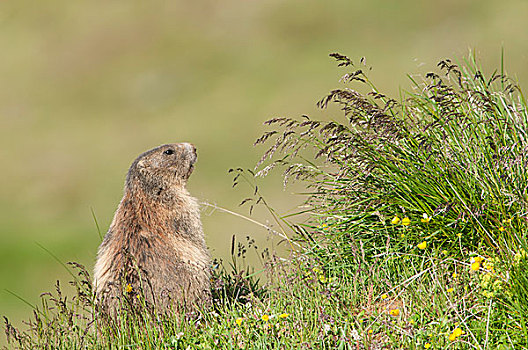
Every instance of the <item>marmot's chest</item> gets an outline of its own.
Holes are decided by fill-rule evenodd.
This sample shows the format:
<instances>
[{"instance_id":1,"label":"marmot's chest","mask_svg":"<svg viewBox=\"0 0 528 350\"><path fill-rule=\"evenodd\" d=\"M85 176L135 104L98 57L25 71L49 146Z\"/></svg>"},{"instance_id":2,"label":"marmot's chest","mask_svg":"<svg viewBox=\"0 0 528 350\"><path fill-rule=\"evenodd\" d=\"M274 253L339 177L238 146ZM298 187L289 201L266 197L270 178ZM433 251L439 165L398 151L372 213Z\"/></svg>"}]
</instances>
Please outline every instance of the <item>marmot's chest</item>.
<instances>
[{"instance_id":1,"label":"marmot's chest","mask_svg":"<svg viewBox=\"0 0 528 350\"><path fill-rule=\"evenodd\" d=\"M156 265L160 264L173 265L182 265L196 266L204 269L208 263L208 255L203 240L196 240L195 233L187 223L182 223L178 225L178 231L174 231L172 234L160 236L158 235L153 235L149 232L143 231L138 234L138 244L135 248L133 253L136 257L138 264L145 267L152 264Z\"/></svg>"}]
</instances>

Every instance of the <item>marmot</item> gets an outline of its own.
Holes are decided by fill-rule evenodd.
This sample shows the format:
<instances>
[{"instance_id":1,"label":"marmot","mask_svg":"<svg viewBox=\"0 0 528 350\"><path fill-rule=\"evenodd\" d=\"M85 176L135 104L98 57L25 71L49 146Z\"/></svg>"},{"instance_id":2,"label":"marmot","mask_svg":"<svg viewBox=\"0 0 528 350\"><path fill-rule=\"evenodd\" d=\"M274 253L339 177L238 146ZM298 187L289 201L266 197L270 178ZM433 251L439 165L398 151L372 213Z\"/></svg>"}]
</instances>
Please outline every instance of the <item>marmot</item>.
<instances>
[{"instance_id":1,"label":"marmot","mask_svg":"<svg viewBox=\"0 0 528 350\"><path fill-rule=\"evenodd\" d=\"M187 310L210 304L211 300L210 283L210 258L205 242L197 200L189 194L185 186L192 172L197 156L195 147L190 143L165 144L141 154L132 164L127 174L123 196L110 227L99 248L94 270L94 287L98 304L108 310L115 312L127 301L143 300L158 312L167 312L174 308Z\"/></svg>"}]
</instances>

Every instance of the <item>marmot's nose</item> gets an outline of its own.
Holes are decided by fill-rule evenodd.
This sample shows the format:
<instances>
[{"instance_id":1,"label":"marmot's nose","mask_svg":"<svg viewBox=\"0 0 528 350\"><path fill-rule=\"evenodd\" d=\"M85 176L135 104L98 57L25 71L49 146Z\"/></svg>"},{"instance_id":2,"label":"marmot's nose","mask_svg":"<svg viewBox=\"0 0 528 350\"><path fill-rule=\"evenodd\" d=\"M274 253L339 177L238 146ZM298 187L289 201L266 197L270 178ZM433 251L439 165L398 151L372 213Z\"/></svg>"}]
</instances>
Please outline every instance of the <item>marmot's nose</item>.
<instances>
[{"instance_id":1,"label":"marmot's nose","mask_svg":"<svg viewBox=\"0 0 528 350\"><path fill-rule=\"evenodd\" d=\"M187 151L196 156L197 154L196 148L193 144L189 143L183 143L183 145Z\"/></svg>"}]
</instances>

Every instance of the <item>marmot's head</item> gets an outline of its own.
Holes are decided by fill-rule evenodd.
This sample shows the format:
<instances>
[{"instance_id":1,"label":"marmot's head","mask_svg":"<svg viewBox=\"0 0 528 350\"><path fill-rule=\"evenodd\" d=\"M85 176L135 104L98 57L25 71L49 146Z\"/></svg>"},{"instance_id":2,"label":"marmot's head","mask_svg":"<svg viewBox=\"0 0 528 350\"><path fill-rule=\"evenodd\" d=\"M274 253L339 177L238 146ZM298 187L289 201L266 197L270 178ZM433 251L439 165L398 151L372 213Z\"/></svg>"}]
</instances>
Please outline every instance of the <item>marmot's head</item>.
<instances>
[{"instance_id":1,"label":"marmot's head","mask_svg":"<svg viewBox=\"0 0 528 350\"><path fill-rule=\"evenodd\" d=\"M163 191L168 187L179 186L184 186L186 182L193 170L193 166L197 159L197 155L195 146L189 143L175 143L173 144L167 144L157 147L142 154L132 163L128 173L126 182L127 186L136 185L140 185L145 190L149 192L153 191L159 193Z\"/></svg>"}]
</instances>

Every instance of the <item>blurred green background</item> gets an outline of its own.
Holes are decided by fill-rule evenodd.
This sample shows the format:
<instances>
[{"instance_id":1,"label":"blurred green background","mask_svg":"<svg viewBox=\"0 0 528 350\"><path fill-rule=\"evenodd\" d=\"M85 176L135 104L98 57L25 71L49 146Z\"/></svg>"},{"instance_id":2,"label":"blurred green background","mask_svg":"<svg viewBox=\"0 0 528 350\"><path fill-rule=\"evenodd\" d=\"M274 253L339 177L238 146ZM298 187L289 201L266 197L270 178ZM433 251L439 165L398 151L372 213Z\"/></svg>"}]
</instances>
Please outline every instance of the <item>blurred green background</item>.
<instances>
[{"instance_id":1,"label":"blurred green background","mask_svg":"<svg viewBox=\"0 0 528 350\"><path fill-rule=\"evenodd\" d=\"M102 231L106 231L122 193L124 178L129 165L139 153L162 143L188 141L198 146L199 161L189 184L190 192L201 200L246 213L236 205L250 193L249 187L233 190L227 170L232 167L252 168L264 150L251 144L265 129L261 122L273 116L298 116L305 113L317 118L332 118L315 108L315 102L337 84L341 72L327 55L335 50L357 60L364 55L373 69L370 76L380 90L394 94L409 85L406 74L422 74L432 69L441 58L464 56L474 48L485 69L499 68L501 48L505 48L507 69L522 82L528 79L528 2L511 0L497 1L424 1L248 0L156 1L106 0L79 1L61 0L34 1L0 1L0 218L0 313L18 323L30 315L30 308L4 290L11 291L35 304L41 292L51 290L57 278L66 284L68 274L37 243L49 249L62 261L78 261L91 270L100 239L90 210L95 212ZM208 243L215 257L229 257L231 235L251 235L267 246L266 232L235 217L205 209L203 219ZM272 205L286 212L301 200L288 189L283 191L279 177L269 178L262 188Z\"/></svg>"}]
</instances>

